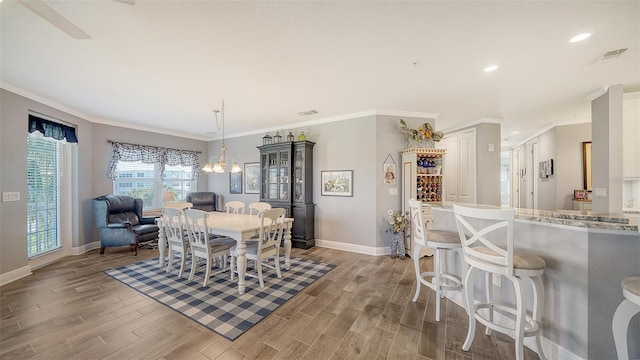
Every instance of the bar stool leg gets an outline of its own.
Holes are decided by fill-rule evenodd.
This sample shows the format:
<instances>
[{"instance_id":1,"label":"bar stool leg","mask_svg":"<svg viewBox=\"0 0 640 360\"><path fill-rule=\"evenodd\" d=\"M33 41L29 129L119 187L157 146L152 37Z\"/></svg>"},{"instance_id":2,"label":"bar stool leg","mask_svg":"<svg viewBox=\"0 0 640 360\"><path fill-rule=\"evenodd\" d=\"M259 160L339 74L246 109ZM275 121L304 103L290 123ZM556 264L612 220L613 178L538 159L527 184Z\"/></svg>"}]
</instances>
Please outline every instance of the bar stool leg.
<instances>
[{"instance_id":1,"label":"bar stool leg","mask_svg":"<svg viewBox=\"0 0 640 360\"><path fill-rule=\"evenodd\" d=\"M464 283L464 296L466 299L467 308L467 312L469 316L469 324L467 337L462 347L463 351L468 351L473 341L475 334L476 322L475 307L473 297L473 292L474 288L475 278L478 272L478 268L470 267L466 275Z\"/></svg>"},{"instance_id":2,"label":"bar stool leg","mask_svg":"<svg viewBox=\"0 0 640 360\"><path fill-rule=\"evenodd\" d=\"M526 318L526 309L524 289L521 278L513 276L514 277L506 277L513 282L516 300L516 315L515 338L515 342L516 360L524 360L524 333Z\"/></svg>"},{"instance_id":3,"label":"bar stool leg","mask_svg":"<svg viewBox=\"0 0 640 360\"><path fill-rule=\"evenodd\" d=\"M413 246L414 246L412 259L414 263L414 268L416 275L416 291L412 301L415 302L417 301L422 285L421 280L420 282L421 276L419 264L419 255L421 250L423 246L420 244L414 241Z\"/></svg>"},{"instance_id":4,"label":"bar stool leg","mask_svg":"<svg viewBox=\"0 0 640 360\"><path fill-rule=\"evenodd\" d=\"M436 292L435 296L436 304L436 309L435 320L438 321L440 320L440 310L442 290L440 272L441 274L441 265L442 261L441 256L441 249L436 248L434 252L434 270L435 288Z\"/></svg>"},{"instance_id":5,"label":"bar stool leg","mask_svg":"<svg viewBox=\"0 0 640 360\"><path fill-rule=\"evenodd\" d=\"M490 273L486 272L488 273L485 273L485 279L486 299L487 303L493 303L492 299L493 297L493 291L492 282L494 274ZM494 311L493 307L488 308L489 314L489 318L490 322L493 322L494 315ZM485 335L490 336L492 332L492 329L486 326L485 331Z\"/></svg>"},{"instance_id":6,"label":"bar stool leg","mask_svg":"<svg viewBox=\"0 0 640 360\"><path fill-rule=\"evenodd\" d=\"M640 311L640 307L627 299L624 299L617 308L614 314L612 322L612 328L617 355L619 360L629 360L629 353L627 339L627 332L629 323L635 314L636 315Z\"/></svg>"},{"instance_id":7,"label":"bar stool leg","mask_svg":"<svg viewBox=\"0 0 640 360\"><path fill-rule=\"evenodd\" d=\"M538 325L538 332L535 336L536 344L538 350L538 354L541 360L545 360L546 358L542 347L541 336L540 334L541 330L541 322L544 303L545 292L541 276L529 278L533 286L534 296L533 311L532 315L534 319Z\"/></svg>"}]
</instances>

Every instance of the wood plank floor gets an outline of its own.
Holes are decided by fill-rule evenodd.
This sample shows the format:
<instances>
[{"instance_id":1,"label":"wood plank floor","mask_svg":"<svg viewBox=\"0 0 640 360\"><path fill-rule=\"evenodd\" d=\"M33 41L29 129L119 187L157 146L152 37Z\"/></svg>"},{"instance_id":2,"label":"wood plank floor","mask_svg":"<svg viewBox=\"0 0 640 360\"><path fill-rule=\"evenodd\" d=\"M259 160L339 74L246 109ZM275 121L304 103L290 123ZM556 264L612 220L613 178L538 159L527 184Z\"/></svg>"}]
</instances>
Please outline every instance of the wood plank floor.
<instances>
[{"instance_id":1,"label":"wood plank floor","mask_svg":"<svg viewBox=\"0 0 640 360\"><path fill-rule=\"evenodd\" d=\"M315 247L308 250L294 249L292 255L338 265L332 271L296 296L235 341L231 342L170 309L105 275L104 270L157 256L157 250L140 250L137 258L124 248L108 248L106 255L100 255L95 250L82 255L69 257L35 271L33 275L0 287L0 359L281 359L514 359L514 340L496 333L486 337L479 327L470 352L460 350L467 332L467 318L464 309L445 299L441 311L441 322L434 322L435 305L433 291L423 286L419 300L412 303L415 281L412 261L371 256ZM533 350L525 349L526 359L539 359ZM432 258L422 258L422 268L432 267Z\"/></svg>"}]
</instances>

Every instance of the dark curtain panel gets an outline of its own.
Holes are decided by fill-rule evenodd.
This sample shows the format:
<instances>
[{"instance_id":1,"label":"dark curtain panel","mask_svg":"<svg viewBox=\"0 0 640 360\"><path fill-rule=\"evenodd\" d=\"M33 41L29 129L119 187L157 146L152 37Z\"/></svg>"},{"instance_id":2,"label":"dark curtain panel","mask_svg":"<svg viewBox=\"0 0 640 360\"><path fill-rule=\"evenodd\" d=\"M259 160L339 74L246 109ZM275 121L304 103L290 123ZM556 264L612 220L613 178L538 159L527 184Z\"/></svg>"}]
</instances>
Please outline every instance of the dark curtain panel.
<instances>
[{"instance_id":1,"label":"dark curtain panel","mask_svg":"<svg viewBox=\"0 0 640 360\"><path fill-rule=\"evenodd\" d=\"M37 131L41 132L45 137L49 137L58 140L66 139L67 143L79 143L76 135L75 128L57 123L57 122L46 120L33 115L29 115L29 134Z\"/></svg>"}]
</instances>

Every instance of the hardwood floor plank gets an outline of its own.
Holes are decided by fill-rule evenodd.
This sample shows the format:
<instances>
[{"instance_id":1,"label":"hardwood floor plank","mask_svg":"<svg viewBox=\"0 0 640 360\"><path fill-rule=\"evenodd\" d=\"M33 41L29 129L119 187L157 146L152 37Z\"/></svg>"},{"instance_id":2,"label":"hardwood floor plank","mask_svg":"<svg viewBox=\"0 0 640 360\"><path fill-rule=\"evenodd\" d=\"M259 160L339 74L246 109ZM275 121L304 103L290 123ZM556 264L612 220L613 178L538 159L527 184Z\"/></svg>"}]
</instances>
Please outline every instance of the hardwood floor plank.
<instances>
[{"instance_id":1,"label":"hardwood floor plank","mask_svg":"<svg viewBox=\"0 0 640 360\"><path fill-rule=\"evenodd\" d=\"M361 354L360 358L364 360L364 359L379 360L387 359L387 355L389 352L392 343L395 336L395 332L390 332L379 328L375 328L376 331L373 337L369 338L365 351Z\"/></svg>"},{"instance_id":2,"label":"hardwood floor plank","mask_svg":"<svg viewBox=\"0 0 640 360\"><path fill-rule=\"evenodd\" d=\"M310 346L294 339L290 339L280 351L274 358L273 360L294 360L301 359L308 350Z\"/></svg>"},{"instance_id":3,"label":"hardwood floor plank","mask_svg":"<svg viewBox=\"0 0 640 360\"><path fill-rule=\"evenodd\" d=\"M404 306L389 302L383 311L377 326L382 329L386 330L390 332L395 333L398 328L404 310Z\"/></svg>"},{"instance_id":4,"label":"hardwood floor plank","mask_svg":"<svg viewBox=\"0 0 640 360\"><path fill-rule=\"evenodd\" d=\"M424 321L418 347L418 354L425 357L435 360L445 359L445 328L446 324L443 322L439 323L427 321Z\"/></svg>"},{"instance_id":5,"label":"hardwood floor plank","mask_svg":"<svg viewBox=\"0 0 640 360\"><path fill-rule=\"evenodd\" d=\"M303 328L297 333L294 336L295 339L310 346L312 345L329 326L335 319L337 315L332 313L325 310L321 310L317 316L313 317L311 321Z\"/></svg>"},{"instance_id":6,"label":"hardwood floor plank","mask_svg":"<svg viewBox=\"0 0 640 360\"><path fill-rule=\"evenodd\" d=\"M349 330L332 356L330 360L354 360L359 359L361 355L364 351L367 344L367 339L363 336L359 334Z\"/></svg>"},{"instance_id":7,"label":"hardwood floor plank","mask_svg":"<svg viewBox=\"0 0 640 360\"><path fill-rule=\"evenodd\" d=\"M415 359L417 352L421 332L416 328L400 324L389 351L388 358L401 360L404 359Z\"/></svg>"},{"instance_id":8,"label":"hardwood floor plank","mask_svg":"<svg viewBox=\"0 0 640 360\"><path fill-rule=\"evenodd\" d=\"M304 355L302 358L304 360L325 360L330 358L333 353L340 343L340 341L325 334L321 334L315 342Z\"/></svg>"},{"instance_id":9,"label":"hardwood floor plank","mask_svg":"<svg viewBox=\"0 0 640 360\"><path fill-rule=\"evenodd\" d=\"M335 319L324 332L324 334L332 337L339 340L343 338L352 326L355 321L362 312L358 310L350 308L344 308L343 310Z\"/></svg>"},{"instance_id":10,"label":"hardwood floor plank","mask_svg":"<svg viewBox=\"0 0 640 360\"><path fill-rule=\"evenodd\" d=\"M355 332L367 338L371 338L375 335L377 331L376 327L384 310L384 309L376 307L371 305L367 305L361 313L356 319L350 329L350 330Z\"/></svg>"}]
</instances>

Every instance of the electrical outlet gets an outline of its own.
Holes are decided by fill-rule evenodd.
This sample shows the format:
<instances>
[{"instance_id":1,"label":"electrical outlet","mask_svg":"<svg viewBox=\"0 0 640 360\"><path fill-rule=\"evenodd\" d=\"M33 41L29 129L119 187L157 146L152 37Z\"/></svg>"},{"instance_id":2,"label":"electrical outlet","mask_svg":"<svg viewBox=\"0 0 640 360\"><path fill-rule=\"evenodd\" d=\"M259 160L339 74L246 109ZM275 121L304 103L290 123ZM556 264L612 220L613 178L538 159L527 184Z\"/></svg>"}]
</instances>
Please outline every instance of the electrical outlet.
<instances>
[{"instance_id":1,"label":"electrical outlet","mask_svg":"<svg viewBox=\"0 0 640 360\"><path fill-rule=\"evenodd\" d=\"M502 275L496 274L492 274L492 281L493 285L498 286L496 287L501 287L502 283Z\"/></svg>"},{"instance_id":2,"label":"electrical outlet","mask_svg":"<svg viewBox=\"0 0 640 360\"><path fill-rule=\"evenodd\" d=\"M3 192L2 195L2 201L5 202L16 201L20 201L20 192Z\"/></svg>"},{"instance_id":3,"label":"electrical outlet","mask_svg":"<svg viewBox=\"0 0 640 360\"><path fill-rule=\"evenodd\" d=\"M606 188L595 188L594 191L594 195L597 197L607 197L606 192Z\"/></svg>"}]
</instances>

